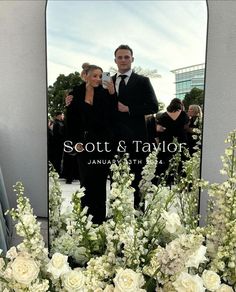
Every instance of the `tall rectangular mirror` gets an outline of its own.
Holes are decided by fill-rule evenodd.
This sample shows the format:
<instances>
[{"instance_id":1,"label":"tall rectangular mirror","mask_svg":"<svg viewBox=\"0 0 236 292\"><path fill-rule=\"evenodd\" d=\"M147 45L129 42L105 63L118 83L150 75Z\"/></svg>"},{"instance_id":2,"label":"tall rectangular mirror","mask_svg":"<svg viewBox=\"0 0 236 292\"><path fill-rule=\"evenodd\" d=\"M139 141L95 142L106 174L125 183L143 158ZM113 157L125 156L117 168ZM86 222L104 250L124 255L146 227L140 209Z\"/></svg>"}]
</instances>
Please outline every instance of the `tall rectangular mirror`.
<instances>
[{"instance_id":1,"label":"tall rectangular mirror","mask_svg":"<svg viewBox=\"0 0 236 292\"><path fill-rule=\"evenodd\" d=\"M207 6L206 1L47 1L47 47L48 81L48 122L49 160L58 174L58 180L53 173L50 179L51 207L51 247L53 251L59 250L69 255L74 266L87 262L91 255L81 242L80 250L71 247L61 250L57 245L61 244L66 237L68 242L72 239L71 226L63 227L65 218L74 212L76 204L78 208L88 206L89 222L97 229L114 215L114 182L121 183L109 170L112 163L117 161L113 154L117 154L117 147L125 150L118 152L129 152L128 163L135 177L131 186L126 186L135 196L127 204L135 205L134 214L146 214L148 199L145 192L145 171L142 178L141 170L148 155L153 150L158 150L154 174L150 182L158 188L162 187L162 196L180 186L181 178L186 179L186 167L185 162L198 155L192 165L199 170L200 166L201 150L202 114L204 105L204 83L207 30ZM198 195L196 191L193 206L185 212L187 217L182 219L186 221L192 216L192 227L198 224ZM72 198L71 194L79 190L81 186L85 187L85 194L79 202ZM184 196L178 203L183 212L187 207ZM57 191L51 192L51 186L55 184L61 188L62 196ZM187 192L191 192L194 187L189 183ZM177 208L173 203L170 208L173 212ZM175 161L173 153L179 154ZM58 207L55 212L56 195ZM124 89L122 89L123 76L124 74ZM186 147L190 153L185 154ZM60 215L63 220L56 217ZM200 150L195 150L198 145Z\"/></svg>"}]
</instances>

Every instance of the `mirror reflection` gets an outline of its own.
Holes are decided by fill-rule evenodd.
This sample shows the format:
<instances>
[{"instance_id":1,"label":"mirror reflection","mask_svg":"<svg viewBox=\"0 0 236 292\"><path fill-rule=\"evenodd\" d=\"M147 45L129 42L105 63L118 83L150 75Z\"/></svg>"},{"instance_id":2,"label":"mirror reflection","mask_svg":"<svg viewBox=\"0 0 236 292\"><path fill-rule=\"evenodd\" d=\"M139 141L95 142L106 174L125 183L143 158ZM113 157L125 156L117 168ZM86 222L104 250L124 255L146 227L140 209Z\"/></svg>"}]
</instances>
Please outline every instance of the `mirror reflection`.
<instances>
[{"instance_id":1,"label":"mirror reflection","mask_svg":"<svg viewBox=\"0 0 236 292\"><path fill-rule=\"evenodd\" d=\"M205 1L88 1L48 1L47 10L48 109L48 157L58 175L63 200L61 214L73 211L76 206L87 211L91 216L88 222L100 225L113 216L122 216L125 212L116 200L116 187L120 184L132 194L123 201L131 214L142 214L147 217L148 212L159 214L166 205L173 209L180 208L185 224L192 216L194 222L188 224L194 226L198 220L198 185L193 185L188 172L199 169L201 142L202 121L207 20L207 9ZM55 251L56 236L60 234L55 221L51 231L52 247ZM153 195L158 188L160 192L156 205L149 205L147 193ZM175 193L178 188L177 202L169 204L167 189ZM75 196L71 203L71 194L77 190L82 194L77 202ZM190 209L186 197L192 192L193 205ZM51 174L51 184L57 184L55 175ZM153 163L144 168L148 156ZM89 258L89 254L81 252L84 261ZM124 169L120 169L117 163L121 158ZM192 170L186 170L191 159ZM125 167L129 165L131 176ZM52 209L50 215L55 216ZM149 154L156 150L155 155ZM125 153L129 154L127 159Z\"/></svg>"}]
</instances>

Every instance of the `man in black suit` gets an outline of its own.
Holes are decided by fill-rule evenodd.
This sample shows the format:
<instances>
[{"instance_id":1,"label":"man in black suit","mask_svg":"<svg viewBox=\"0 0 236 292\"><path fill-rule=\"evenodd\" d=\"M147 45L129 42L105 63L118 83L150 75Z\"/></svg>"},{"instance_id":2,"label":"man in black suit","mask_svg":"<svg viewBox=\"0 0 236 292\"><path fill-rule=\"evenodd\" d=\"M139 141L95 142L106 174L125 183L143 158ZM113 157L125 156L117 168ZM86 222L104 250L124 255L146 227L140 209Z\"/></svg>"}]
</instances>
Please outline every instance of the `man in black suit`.
<instances>
[{"instance_id":1,"label":"man in black suit","mask_svg":"<svg viewBox=\"0 0 236 292\"><path fill-rule=\"evenodd\" d=\"M119 72L112 77L118 97L118 110L116 122L116 133L118 141L125 141L131 160L131 170L135 175L135 179L133 185L136 189L135 196L135 206L137 207L140 199L138 192L138 184L141 178L141 174L142 168L145 163L145 159L147 154L142 151L142 147L137 147L137 145L141 146L142 143L148 141L146 124L145 119L145 115L153 114L158 112L158 104L155 93L148 77L145 77L137 74L132 71L131 66L134 59L132 49L127 45L121 45L114 51L115 59Z\"/></svg>"}]
</instances>

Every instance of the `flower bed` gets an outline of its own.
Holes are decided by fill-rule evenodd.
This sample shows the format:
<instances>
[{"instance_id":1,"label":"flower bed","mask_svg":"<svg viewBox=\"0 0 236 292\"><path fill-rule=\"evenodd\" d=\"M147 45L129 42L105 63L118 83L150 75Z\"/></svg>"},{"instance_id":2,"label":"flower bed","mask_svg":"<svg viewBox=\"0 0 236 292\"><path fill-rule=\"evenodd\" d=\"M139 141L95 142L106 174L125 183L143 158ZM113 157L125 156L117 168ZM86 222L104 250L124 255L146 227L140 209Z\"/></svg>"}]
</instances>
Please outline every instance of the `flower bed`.
<instances>
[{"instance_id":1,"label":"flower bed","mask_svg":"<svg viewBox=\"0 0 236 292\"><path fill-rule=\"evenodd\" d=\"M107 220L100 226L92 224L91 216L87 212L87 208L82 209L80 200L84 193L83 187L72 195L72 210L61 213L62 197L57 174L50 172L51 187L49 196L50 212L49 228L50 242L50 254L46 248L40 232L40 226L33 214L28 198L24 197L24 190L21 183L17 183L15 187L17 194L17 208L10 211L12 218L17 221L16 228L18 234L23 237L22 243L10 249L4 257L0 258L0 291L76 291L137 292L141 291L184 292L212 291L221 292L235 291L236 283L236 270L235 266L236 244L236 131L230 133L226 142L229 143L224 155L222 174L227 176L225 182L210 185L199 178L200 153L196 152L193 157L183 162L182 171L184 175L177 176L171 189L165 185L166 176L178 169L181 158L178 154L174 157L166 174L158 178L158 185L153 184L157 162L156 152L151 153L144 168L140 185L142 200L139 211L133 208L133 196L134 190L131 186L133 176L130 172L127 156L121 159L120 163L112 165L112 181ZM206 225L198 228L198 199L200 187L209 193L208 215Z\"/></svg>"}]
</instances>

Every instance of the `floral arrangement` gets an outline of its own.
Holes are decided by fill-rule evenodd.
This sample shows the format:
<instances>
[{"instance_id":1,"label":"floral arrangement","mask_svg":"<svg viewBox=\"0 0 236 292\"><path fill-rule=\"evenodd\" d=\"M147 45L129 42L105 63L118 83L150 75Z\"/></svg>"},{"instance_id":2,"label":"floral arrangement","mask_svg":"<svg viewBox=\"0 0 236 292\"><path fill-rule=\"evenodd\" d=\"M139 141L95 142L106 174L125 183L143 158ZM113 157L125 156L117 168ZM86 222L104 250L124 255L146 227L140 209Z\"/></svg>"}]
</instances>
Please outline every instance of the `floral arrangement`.
<instances>
[{"instance_id":1,"label":"floral arrangement","mask_svg":"<svg viewBox=\"0 0 236 292\"><path fill-rule=\"evenodd\" d=\"M17 220L16 231L24 240L16 247L12 247L0 260L0 291L30 291L39 292L43 291L100 292L140 292L145 291L176 292L231 292L236 290L236 171L236 131L232 131L226 140L229 144L222 159L223 165L222 174L227 176L223 183L209 184L199 178L200 152L198 151L191 157L181 163L181 156L178 152L170 163L168 171L156 179L155 172L158 161L156 152L152 152L147 159L139 186L142 197L139 210L133 208L133 196L134 190L131 185L134 176L130 173L127 157L123 157L120 162L111 166L112 174L112 181L108 207L108 219L100 226L93 224L87 208L81 208L81 198L84 194L84 189L80 188L72 196L71 204L72 208L63 213L61 207L63 201L57 174L51 171L50 175L49 209L50 215L49 222L50 254L46 248L40 232L40 225L33 214L28 198L24 197L24 189L21 183L17 183L15 187L17 194L17 208L9 211L13 219ZM204 227L199 227L198 203L199 189L207 191L209 196L207 223ZM169 188L165 183L166 177L179 169L180 162L182 166L182 174L175 178L173 185Z\"/></svg>"}]
</instances>

